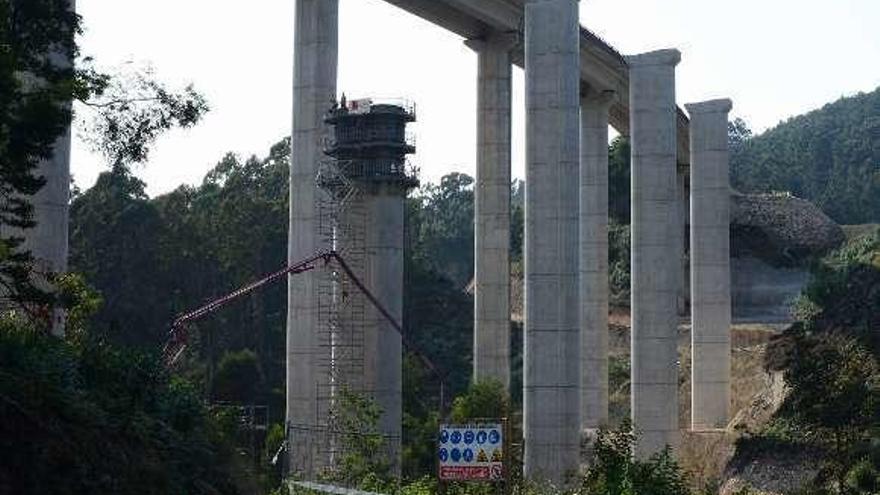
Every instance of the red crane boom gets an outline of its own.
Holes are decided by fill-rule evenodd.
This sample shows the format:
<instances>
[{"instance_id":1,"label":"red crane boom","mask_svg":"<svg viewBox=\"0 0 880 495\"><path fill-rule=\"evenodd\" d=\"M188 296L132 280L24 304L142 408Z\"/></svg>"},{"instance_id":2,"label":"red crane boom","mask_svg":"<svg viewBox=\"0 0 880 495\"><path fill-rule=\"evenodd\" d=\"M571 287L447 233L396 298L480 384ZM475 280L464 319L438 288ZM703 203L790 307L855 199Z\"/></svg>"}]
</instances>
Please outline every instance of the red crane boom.
<instances>
[{"instance_id":1,"label":"red crane boom","mask_svg":"<svg viewBox=\"0 0 880 495\"><path fill-rule=\"evenodd\" d=\"M186 349L188 339L187 324L210 314L231 302L279 280L286 276L304 273L335 262L346 276L367 299L370 303L401 336L404 346L416 355L438 380L440 389L440 401L441 417L445 411L445 381L446 373L437 366L411 341L401 325L382 305L353 272L342 257L335 251L325 251L314 255L263 277L232 292L213 300L202 306L179 316L172 322L168 340L163 349L163 355L167 366L172 367Z\"/></svg>"}]
</instances>

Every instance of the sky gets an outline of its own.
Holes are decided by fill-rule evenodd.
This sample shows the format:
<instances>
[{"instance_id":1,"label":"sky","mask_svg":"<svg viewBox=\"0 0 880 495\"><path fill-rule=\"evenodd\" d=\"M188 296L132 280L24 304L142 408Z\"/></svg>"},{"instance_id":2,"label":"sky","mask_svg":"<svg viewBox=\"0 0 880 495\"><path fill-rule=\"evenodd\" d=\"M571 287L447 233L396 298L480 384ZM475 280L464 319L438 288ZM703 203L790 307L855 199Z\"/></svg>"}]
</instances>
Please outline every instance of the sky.
<instances>
[{"instance_id":1,"label":"sky","mask_svg":"<svg viewBox=\"0 0 880 495\"><path fill-rule=\"evenodd\" d=\"M663 48L679 48L683 58L677 69L677 99L680 104L727 96L734 101L733 116L744 118L755 131L765 130L792 116L812 110L841 97L880 87L880 0L580 0L580 22L626 55ZM152 196L168 192L184 183L196 185L228 151L244 157L266 155L271 145L290 133L291 122L294 0L77 0L77 9L84 20L85 33L80 40L81 54L93 57L100 66L111 67L131 62L150 65L158 78L175 87L191 83L208 98L212 110L196 128L166 133L156 144L148 162L135 169ZM420 167L422 180L435 182L450 171L474 174L476 126L476 56L459 37L379 0L340 0L339 91L350 97L401 97L417 103L419 120L413 127L419 150L412 160ZM522 70L513 68L513 175L521 179L524 174L524 87ZM82 189L90 187L107 164L76 137L71 166L76 184Z\"/></svg>"}]
</instances>

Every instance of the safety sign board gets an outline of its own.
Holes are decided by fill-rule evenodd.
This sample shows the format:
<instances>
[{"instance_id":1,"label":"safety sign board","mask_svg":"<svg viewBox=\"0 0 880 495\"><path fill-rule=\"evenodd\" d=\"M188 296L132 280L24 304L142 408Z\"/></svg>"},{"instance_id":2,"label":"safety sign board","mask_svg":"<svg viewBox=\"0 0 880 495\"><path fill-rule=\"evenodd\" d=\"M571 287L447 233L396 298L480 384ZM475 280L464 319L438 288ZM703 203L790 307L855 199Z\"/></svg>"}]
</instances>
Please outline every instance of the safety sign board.
<instances>
[{"instance_id":1,"label":"safety sign board","mask_svg":"<svg viewBox=\"0 0 880 495\"><path fill-rule=\"evenodd\" d=\"M441 425L438 440L439 480L444 481L498 481L503 479L504 443L502 424L487 424L453 425L446 424Z\"/></svg>"}]
</instances>

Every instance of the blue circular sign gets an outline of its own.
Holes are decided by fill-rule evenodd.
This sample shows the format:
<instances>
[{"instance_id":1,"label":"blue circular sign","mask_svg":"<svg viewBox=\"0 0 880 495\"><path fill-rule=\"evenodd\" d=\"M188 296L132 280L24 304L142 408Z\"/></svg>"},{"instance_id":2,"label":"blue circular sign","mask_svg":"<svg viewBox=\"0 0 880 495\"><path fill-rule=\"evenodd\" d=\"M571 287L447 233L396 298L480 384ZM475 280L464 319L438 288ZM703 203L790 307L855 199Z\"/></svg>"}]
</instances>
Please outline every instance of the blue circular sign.
<instances>
[{"instance_id":1,"label":"blue circular sign","mask_svg":"<svg viewBox=\"0 0 880 495\"><path fill-rule=\"evenodd\" d=\"M445 462L448 460L449 454L446 448L441 448L439 451L438 455L441 462Z\"/></svg>"},{"instance_id":2,"label":"blue circular sign","mask_svg":"<svg viewBox=\"0 0 880 495\"><path fill-rule=\"evenodd\" d=\"M492 429L494 430L491 430L488 436L489 437L489 441L491 444L495 444L499 443L500 439L500 434L498 430Z\"/></svg>"},{"instance_id":3,"label":"blue circular sign","mask_svg":"<svg viewBox=\"0 0 880 495\"><path fill-rule=\"evenodd\" d=\"M453 431L450 437L452 443L454 444L458 444L461 442L462 438L462 434L460 431L456 430L454 431Z\"/></svg>"},{"instance_id":4,"label":"blue circular sign","mask_svg":"<svg viewBox=\"0 0 880 495\"><path fill-rule=\"evenodd\" d=\"M439 438L440 443L445 444L449 439L449 434L448 430L443 429L440 433Z\"/></svg>"},{"instance_id":5,"label":"blue circular sign","mask_svg":"<svg viewBox=\"0 0 880 495\"><path fill-rule=\"evenodd\" d=\"M464 461L469 463L473 461L474 457L474 455L473 451L469 448L466 448L463 453L463 457Z\"/></svg>"},{"instance_id":6,"label":"blue circular sign","mask_svg":"<svg viewBox=\"0 0 880 495\"><path fill-rule=\"evenodd\" d=\"M471 430L469 430L464 433L464 442L469 445L473 443L475 439L475 433Z\"/></svg>"},{"instance_id":7,"label":"blue circular sign","mask_svg":"<svg viewBox=\"0 0 880 495\"><path fill-rule=\"evenodd\" d=\"M476 440L478 444L484 444L487 440L487 435L486 431L482 430L480 430L476 435Z\"/></svg>"},{"instance_id":8,"label":"blue circular sign","mask_svg":"<svg viewBox=\"0 0 880 495\"><path fill-rule=\"evenodd\" d=\"M457 448L453 448L451 451L451 458L453 462L458 462L461 458L461 451Z\"/></svg>"}]
</instances>

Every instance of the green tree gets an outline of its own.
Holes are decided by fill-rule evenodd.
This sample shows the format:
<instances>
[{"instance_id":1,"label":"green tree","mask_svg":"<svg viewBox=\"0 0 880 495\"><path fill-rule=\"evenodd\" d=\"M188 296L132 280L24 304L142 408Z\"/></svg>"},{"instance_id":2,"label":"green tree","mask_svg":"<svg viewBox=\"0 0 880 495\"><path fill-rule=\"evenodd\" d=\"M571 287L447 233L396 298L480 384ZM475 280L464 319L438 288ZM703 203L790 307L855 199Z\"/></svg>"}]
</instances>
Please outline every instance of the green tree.
<instances>
[{"instance_id":1,"label":"green tree","mask_svg":"<svg viewBox=\"0 0 880 495\"><path fill-rule=\"evenodd\" d=\"M495 379L471 383L466 394L457 397L454 401L450 417L454 423L466 423L475 419L495 419L506 418L510 412L507 392L502 384Z\"/></svg>"},{"instance_id":2,"label":"green tree","mask_svg":"<svg viewBox=\"0 0 880 495\"><path fill-rule=\"evenodd\" d=\"M213 392L212 396L214 400L244 405L253 404L257 401L263 379L257 355L252 351L246 349L240 351L226 352L220 361L213 379L212 388Z\"/></svg>"},{"instance_id":3,"label":"green tree","mask_svg":"<svg viewBox=\"0 0 880 495\"><path fill-rule=\"evenodd\" d=\"M420 204L417 215L410 217L410 234L416 246L413 253L421 264L441 273L458 286L463 288L469 283L473 275L474 215L474 204L473 177L460 173L453 173L442 177L439 185L429 184L424 185L415 200Z\"/></svg>"},{"instance_id":4,"label":"green tree","mask_svg":"<svg viewBox=\"0 0 880 495\"><path fill-rule=\"evenodd\" d=\"M29 198L38 192L46 181L35 174L39 163L51 157L55 141L66 130L71 118L70 101L77 97L86 98L101 88L101 79L84 70L74 70L68 62L78 55L74 37L79 31L79 18L69 11L67 2L59 0L0 0L0 284L6 297L14 301L49 303L49 294L33 286L31 278L33 258L23 247L22 229L34 227L33 210Z\"/></svg>"},{"instance_id":5,"label":"green tree","mask_svg":"<svg viewBox=\"0 0 880 495\"><path fill-rule=\"evenodd\" d=\"M326 475L328 479L350 486L374 490L381 490L389 487L391 480L391 465L387 452L388 443L378 428L378 425L382 410L371 398L342 389L338 396L337 418L339 426L342 455L334 470Z\"/></svg>"},{"instance_id":6,"label":"green tree","mask_svg":"<svg viewBox=\"0 0 880 495\"><path fill-rule=\"evenodd\" d=\"M236 494L230 475L233 454L204 407L197 389L185 381L170 376L157 356L115 347L99 340L69 342L44 335L26 322L7 318L0 320L0 447L5 454L0 461L0 493L50 493L59 495L91 493L140 494L188 493L193 494Z\"/></svg>"},{"instance_id":7,"label":"green tree","mask_svg":"<svg viewBox=\"0 0 880 495\"><path fill-rule=\"evenodd\" d=\"M880 323L877 313L880 308L880 230L853 241L817 264L800 304L802 320L771 342L766 357L768 369L782 371L790 390L775 417L768 434L786 442L809 446L824 458L824 467L817 481L821 487L844 493L869 484L871 473L880 468L880 450L875 440L880 432L880 340L877 333Z\"/></svg>"},{"instance_id":8,"label":"green tree","mask_svg":"<svg viewBox=\"0 0 880 495\"><path fill-rule=\"evenodd\" d=\"M628 138L620 136L613 140L609 148L609 217L618 224L630 225L630 168L631 154Z\"/></svg>"},{"instance_id":9,"label":"green tree","mask_svg":"<svg viewBox=\"0 0 880 495\"><path fill-rule=\"evenodd\" d=\"M630 301L631 269L631 233L629 224L620 224L612 220L609 224L609 278L610 302L617 306L629 307Z\"/></svg>"},{"instance_id":10,"label":"green tree","mask_svg":"<svg viewBox=\"0 0 880 495\"><path fill-rule=\"evenodd\" d=\"M600 431L593 448L593 458L590 467L583 480L583 492L588 494L617 495L687 495L691 492L688 487L687 479L674 459L669 449L657 454L644 461L636 460L633 455L636 436L632 431L632 425L626 422L619 429L610 431Z\"/></svg>"},{"instance_id":11,"label":"green tree","mask_svg":"<svg viewBox=\"0 0 880 495\"><path fill-rule=\"evenodd\" d=\"M880 171L877 166L880 161L880 88L870 93L842 98L819 109L790 119L757 136L751 137L744 126L735 126L731 160L731 178L733 187L745 192L787 191L814 203L837 222L844 224L860 224L880 221Z\"/></svg>"},{"instance_id":12,"label":"green tree","mask_svg":"<svg viewBox=\"0 0 880 495\"><path fill-rule=\"evenodd\" d=\"M746 121L738 117L728 123L728 145L732 153L738 152L747 141L753 137L753 133Z\"/></svg>"},{"instance_id":13,"label":"green tree","mask_svg":"<svg viewBox=\"0 0 880 495\"><path fill-rule=\"evenodd\" d=\"M45 178L36 176L38 163L51 157L56 141L71 124L71 102L79 101L92 110L93 124L87 135L96 148L104 152L110 164L119 167L142 161L147 157L150 146L160 133L175 126L187 127L195 124L208 109L205 100L190 87L181 92L171 91L144 72L133 79L118 75L112 77L95 70L88 58L73 63L80 53L73 37L80 32L80 18L72 10L70 0L0 0L0 166L0 282L7 297L14 301L47 304L53 299L50 293L32 285L33 258L23 247L23 230L34 227L30 198L45 184Z\"/></svg>"}]
</instances>

